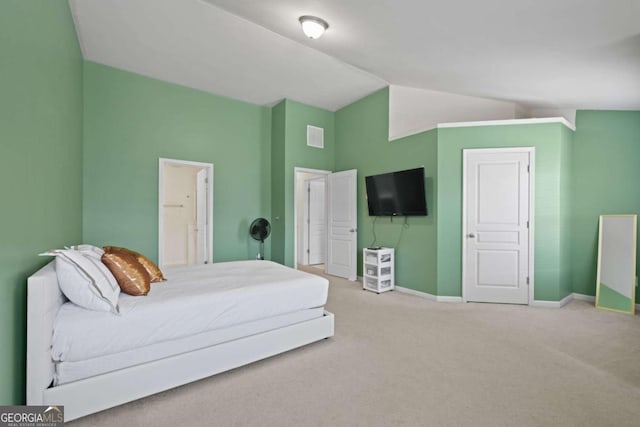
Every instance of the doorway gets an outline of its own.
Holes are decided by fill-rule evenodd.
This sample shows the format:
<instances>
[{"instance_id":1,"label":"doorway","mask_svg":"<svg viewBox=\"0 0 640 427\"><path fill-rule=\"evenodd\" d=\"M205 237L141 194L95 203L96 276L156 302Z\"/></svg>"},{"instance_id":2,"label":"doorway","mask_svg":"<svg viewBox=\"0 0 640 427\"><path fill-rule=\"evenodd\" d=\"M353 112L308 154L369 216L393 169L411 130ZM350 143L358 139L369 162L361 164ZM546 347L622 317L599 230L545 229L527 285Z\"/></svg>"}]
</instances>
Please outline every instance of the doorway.
<instances>
[{"instance_id":1,"label":"doorway","mask_svg":"<svg viewBox=\"0 0 640 427\"><path fill-rule=\"evenodd\" d=\"M303 247L303 264L314 265L316 266L325 264L326 236L325 178L321 177L307 180L304 183L304 190L307 195L304 212L304 218L302 222L302 227L307 229L303 231L302 239L305 243Z\"/></svg>"},{"instance_id":2,"label":"doorway","mask_svg":"<svg viewBox=\"0 0 640 427\"><path fill-rule=\"evenodd\" d=\"M159 227L158 231L159 241L158 261L161 267L184 266L209 263L213 261L213 164L163 158L159 160Z\"/></svg>"},{"instance_id":3,"label":"doorway","mask_svg":"<svg viewBox=\"0 0 640 427\"><path fill-rule=\"evenodd\" d=\"M294 226L295 233L294 242L294 265L299 266L315 266L325 272L326 249L326 178L330 171L310 169L295 167L295 205Z\"/></svg>"},{"instance_id":4,"label":"doorway","mask_svg":"<svg viewBox=\"0 0 640 427\"><path fill-rule=\"evenodd\" d=\"M533 203L534 163L535 149L531 147L517 148L489 149L463 149L463 166L462 289L463 301L522 304L530 304L533 300Z\"/></svg>"}]
</instances>

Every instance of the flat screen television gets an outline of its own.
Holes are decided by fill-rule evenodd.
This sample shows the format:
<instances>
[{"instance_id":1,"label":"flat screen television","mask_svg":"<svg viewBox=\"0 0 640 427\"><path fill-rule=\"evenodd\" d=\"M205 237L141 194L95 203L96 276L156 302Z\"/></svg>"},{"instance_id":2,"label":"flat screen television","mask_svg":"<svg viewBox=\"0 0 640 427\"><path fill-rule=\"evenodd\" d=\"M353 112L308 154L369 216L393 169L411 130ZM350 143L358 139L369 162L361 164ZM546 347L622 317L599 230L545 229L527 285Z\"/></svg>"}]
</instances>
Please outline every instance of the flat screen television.
<instances>
[{"instance_id":1,"label":"flat screen television","mask_svg":"<svg viewBox=\"0 0 640 427\"><path fill-rule=\"evenodd\" d=\"M366 190L369 214L371 216L425 216L428 214L425 194L425 189L424 168L419 168L406 170L365 177Z\"/></svg>"}]
</instances>

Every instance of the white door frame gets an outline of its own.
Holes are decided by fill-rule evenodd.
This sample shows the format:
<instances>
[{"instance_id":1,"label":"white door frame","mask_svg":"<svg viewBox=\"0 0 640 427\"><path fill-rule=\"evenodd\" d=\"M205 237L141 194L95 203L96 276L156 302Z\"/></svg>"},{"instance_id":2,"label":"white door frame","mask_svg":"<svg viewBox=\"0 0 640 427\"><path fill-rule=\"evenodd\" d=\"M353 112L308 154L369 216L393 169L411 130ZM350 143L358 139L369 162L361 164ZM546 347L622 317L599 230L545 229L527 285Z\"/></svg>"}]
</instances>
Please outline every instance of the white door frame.
<instances>
[{"instance_id":1,"label":"white door frame","mask_svg":"<svg viewBox=\"0 0 640 427\"><path fill-rule=\"evenodd\" d=\"M332 173L331 171L315 169L306 168L302 167L294 167L294 181L293 185L294 195L294 210L293 214L294 220L294 268L297 269L298 267L298 217L297 213L298 201L298 196L297 192L298 184L298 173L308 173L320 175L328 175ZM326 235L325 237L325 261L326 259ZM327 217L325 214L325 230L326 228ZM326 261L325 263L325 273L326 271ZM325 196L326 194L326 185L325 187ZM325 210L326 208L326 202L325 204Z\"/></svg>"},{"instance_id":2,"label":"white door frame","mask_svg":"<svg viewBox=\"0 0 640 427\"><path fill-rule=\"evenodd\" d=\"M207 242L208 238L207 234L210 227L210 223L209 216L210 212L207 205L210 198L207 192L209 187L208 168L203 168L198 171L196 177L196 223L195 244L196 248L195 253L195 263L198 264L202 262L209 263L209 245Z\"/></svg>"},{"instance_id":3,"label":"white door frame","mask_svg":"<svg viewBox=\"0 0 640 427\"><path fill-rule=\"evenodd\" d=\"M535 276L534 271L534 238L535 208L534 204L535 186L535 147L506 147L504 148L489 148L463 149L462 174L462 274L461 293L463 302L467 302L465 291L466 263L467 235L467 226L466 222L467 212L467 195L466 186L467 178L466 167L468 155L474 153L529 153L530 163L529 176L529 227L528 231L529 243L529 261L528 259L529 279L528 306L533 305L534 301Z\"/></svg>"},{"instance_id":4,"label":"white door frame","mask_svg":"<svg viewBox=\"0 0 640 427\"><path fill-rule=\"evenodd\" d=\"M159 182L158 189L158 264L162 269L163 263L163 249L165 241L164 234L164 228L163 207L165 203L164 196L164 184L163 179L165 166L170 165L177 165L199 167L203 168L207 170L207 176L209 185L207 197L208 201L207 206L208 215L207 240L207 261L213 263L213 212L214 164L208 163L166 158L159 158L158 181Z\"/></svg>"}]
</instances>

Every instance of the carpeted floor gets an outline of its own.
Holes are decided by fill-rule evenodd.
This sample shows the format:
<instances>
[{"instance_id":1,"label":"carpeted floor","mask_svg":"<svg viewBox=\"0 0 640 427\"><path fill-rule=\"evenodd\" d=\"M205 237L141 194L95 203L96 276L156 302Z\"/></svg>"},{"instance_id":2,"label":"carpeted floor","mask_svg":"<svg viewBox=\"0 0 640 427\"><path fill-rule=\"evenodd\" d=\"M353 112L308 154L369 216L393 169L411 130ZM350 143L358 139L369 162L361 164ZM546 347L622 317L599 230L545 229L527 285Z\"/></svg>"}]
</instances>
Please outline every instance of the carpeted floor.
<instances>
[{"instance_id":1,"label":"carpeted floor","mask_svg":"<svg viewBox=\"0 0 640 427\"><path fill-rule=\"evenodd\" d=\"M363 291L357 283L331 277L328 309L336 315L335 337L232 371L77 420L72 425L111 426L538 426L640 426L640 317L597 310L590 303L575 301L561 309L532 308L512 305L438 303L396 292L379 295Z\"/></svg>"}]
</instances>

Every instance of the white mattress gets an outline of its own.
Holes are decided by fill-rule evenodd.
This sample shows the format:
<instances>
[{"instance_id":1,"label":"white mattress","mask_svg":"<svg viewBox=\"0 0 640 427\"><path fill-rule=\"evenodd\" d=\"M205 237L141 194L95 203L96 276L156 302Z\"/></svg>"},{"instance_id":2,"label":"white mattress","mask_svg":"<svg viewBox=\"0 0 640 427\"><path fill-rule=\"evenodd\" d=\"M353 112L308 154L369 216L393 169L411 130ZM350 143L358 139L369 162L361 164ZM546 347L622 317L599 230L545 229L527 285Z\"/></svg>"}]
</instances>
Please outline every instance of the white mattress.
<instances>
[{"instance_id":1,"label":"white mattress","mask_svg":"<svg viewBox=\"0 0 640 427\"><path fill-rule=\"evenodd\" d=\"M121 315L87 310L70 303L65 303L60 309L55 321L52 348L52 359L57 362L74 362L122 352L241 324L325 305L328 291L328 281L324 278L296 270L268 261L236 261L170 269L165 270L166 282L153 284L150 293L142 298L122 294L119 300Z\"/></svg>"},{"instance_id":2,"label":"white mattress","mask_svg":"<svg viewBox=\"0 0 640 427\"><path fill-rule=\"evenodd\" d=\"M321 317L325 314L323 308L314 308L259 320L212 331L205 332L175 340L167 341L121 352L73 362L64 362L56 363L56 371L54 382L56 386L105 373L196 350L287 326Z\"/></svg>"}]
</instances>

